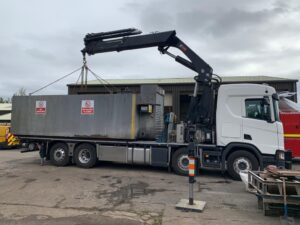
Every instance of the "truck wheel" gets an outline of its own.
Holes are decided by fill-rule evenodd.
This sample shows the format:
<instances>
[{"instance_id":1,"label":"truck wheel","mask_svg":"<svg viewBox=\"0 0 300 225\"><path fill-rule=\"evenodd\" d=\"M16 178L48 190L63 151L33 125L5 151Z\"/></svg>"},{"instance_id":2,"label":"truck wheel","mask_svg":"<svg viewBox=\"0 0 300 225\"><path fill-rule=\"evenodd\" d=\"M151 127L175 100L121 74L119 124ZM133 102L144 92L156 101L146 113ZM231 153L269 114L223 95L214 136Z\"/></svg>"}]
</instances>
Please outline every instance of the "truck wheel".
<instances>
[{"instance_id":1,"label":"truck wheel","mask_svg":"<svg viewBox=\"0 0 300 225\"><path fill-rule=\"evenodd\" d=\"M236 151L230 154L227 161L227 170L230 176L235 180L241 180L239 173L242 171L254 170L258 170L259 166L258 160L256 158L252 153L242 150L238 151Z\"/></svg>"},{"instance_id":2,"label":"truck wheel","mask_svg":"<svg viewBox=\"0 0 300 225\"><path fill-rule=\"evenodd\" d=\"M175 152L172 157L172 167L176 174L184 176L188 175L188 169L189 161L187 149L180 149L176 151Z\"/></svg>"},{"instance_id":3,"label":"truck wheel","mask_svg":"<svg viewBox=\"0 0 300 225\"><path fill-rule=\"evenodd\" d=\"M36 147L36 143L32 142L28 144L28 149L29 151L33 151L36 150L37 146Z\"/></svg>"},{"instance_id":4,"label":"truck wheel","mask_svg":"<svg viewBox=\"0 0 300 225\"><path fill-rule=\"evenodd\" d=\"M75 150L74 159L77 166L85 168L89 168L93 167L96 163L97 162L97 158L96 151L94 146L89 144L80 144Z\"/></svg>"},{"instance_id":5,"label":"truck wheel","mask_svg":"<svg viewBox=\"0 0 300 225\"><path fill-rule=\"evenodd\" d=\"M53 145L50 151L50 159L51 163L57 166L66 166L69 162L69 153L67 145L63 143L58 143Z\"/></svg>"}]
</instances>

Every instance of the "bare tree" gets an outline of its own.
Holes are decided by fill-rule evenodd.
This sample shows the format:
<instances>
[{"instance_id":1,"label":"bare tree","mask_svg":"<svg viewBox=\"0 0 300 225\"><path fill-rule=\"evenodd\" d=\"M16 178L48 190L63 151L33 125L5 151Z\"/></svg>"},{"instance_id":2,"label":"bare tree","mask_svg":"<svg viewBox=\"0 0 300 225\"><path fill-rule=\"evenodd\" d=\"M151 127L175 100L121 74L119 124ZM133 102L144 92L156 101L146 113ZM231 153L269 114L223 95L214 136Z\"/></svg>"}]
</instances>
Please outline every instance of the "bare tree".
<instances>
[{"instance_id":1,"label":"bare tree","mask_svg":"<svg viewBox=\"0 0 300 225\"><path fill-rule=\"evenodd\" d=\"M8 98L0 97L0 103L11 103L11 98Z\"/></svg>"},{"instance_id":2,"label":"bare tree","mask_svg":"<svg viewBox=\"0 0 300 225\"><path fill-rule=\"evenodd\" d=\"M13 95L16 96L26 96L27 94L26 93L26 89L23 87L22 87Z\"/></svg>"}]
</instances>

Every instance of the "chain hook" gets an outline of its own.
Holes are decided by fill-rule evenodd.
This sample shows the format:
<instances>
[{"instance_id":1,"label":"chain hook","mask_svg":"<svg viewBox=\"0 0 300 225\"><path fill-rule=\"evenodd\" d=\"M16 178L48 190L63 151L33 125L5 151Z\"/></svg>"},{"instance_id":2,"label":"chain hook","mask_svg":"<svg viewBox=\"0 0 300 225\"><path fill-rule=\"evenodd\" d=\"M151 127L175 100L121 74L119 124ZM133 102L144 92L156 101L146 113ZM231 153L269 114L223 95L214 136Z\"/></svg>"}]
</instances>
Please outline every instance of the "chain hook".
<instances>
[{"instance_id":1,"label":"chain hook","mask_svg":"<svg viewBox=\"0 0 300 225\"><path fill-rule=\"evenodd\" d=\"M87 57L83 56L83 66L86 66L87 63L86 58Z\"/></svg>"},{"instance_id":2,"label":"chain hook","mask_svg":"<svg viewBox=\"0 0 300 225\"><path fill-rule=\"evenodd\" d=\"M84 52L82 52L83 58L83 67L86 67L87 62L86 57L86 53Z\"/></svg>"}]
</instances>

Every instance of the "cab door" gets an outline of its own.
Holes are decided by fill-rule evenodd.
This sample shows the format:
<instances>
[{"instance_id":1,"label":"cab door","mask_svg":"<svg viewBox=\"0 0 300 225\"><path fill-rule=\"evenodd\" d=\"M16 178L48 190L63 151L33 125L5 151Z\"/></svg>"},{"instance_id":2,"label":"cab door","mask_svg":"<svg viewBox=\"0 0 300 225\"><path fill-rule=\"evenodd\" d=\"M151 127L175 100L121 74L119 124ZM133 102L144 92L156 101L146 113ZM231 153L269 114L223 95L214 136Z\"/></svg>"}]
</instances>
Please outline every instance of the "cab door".
<instances>
[{"instance_id":1,"label":"cab door","mask_svg":"<svg viewBox=\"0 0 300 225\"><path fill-rule=\"evenodd\" d=\"M260 150L262 154L274 154L278 147L278 128L277 124L274 120L273 111L274 110L271 106L272 100L266 96L262 98L245 98L243 104L242 108L244 109L243 124L242 126L244 142L251 144L255 146Z\"/></svg>"}]
</instances>

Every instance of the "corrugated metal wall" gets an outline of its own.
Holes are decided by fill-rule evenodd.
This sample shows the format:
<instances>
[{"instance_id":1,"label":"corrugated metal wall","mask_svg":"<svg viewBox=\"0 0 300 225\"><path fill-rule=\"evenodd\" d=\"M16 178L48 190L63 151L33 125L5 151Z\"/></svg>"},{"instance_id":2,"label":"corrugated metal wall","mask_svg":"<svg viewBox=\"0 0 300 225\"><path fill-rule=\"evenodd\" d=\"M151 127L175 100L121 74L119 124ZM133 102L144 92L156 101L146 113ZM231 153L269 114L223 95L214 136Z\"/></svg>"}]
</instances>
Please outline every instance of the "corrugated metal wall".
<instances>
[{"instance_id":1,"label":"corrugated metal wall","mask_svg":"<svg viewBox=\"0 0 300 225\"><path fill-rule=\"evenodd\" d=\"M175 114L179 117L181 108L180 101L180 95L191 95L193 92L194 84L164 84L159 86L165 90L165 93L172 95L172 105L173 103L172 109ZM98 85L88 85L86 89L83 89L78 86L68 86L69 94L86 94L107 93L107 89L105 87ZM290 81L273 81L267 83L273 87L279 92L284 91L297 92L296 82ZM140 91L140 85L128 85L119 85L115 87L118 89L124 91L139 93ZM297 102L297 97L296 95L291 99ZM261 82L250 82L255 83L261 84ZM183 119L182 117L178 119Z\"/></svg>"}]
</instances>

